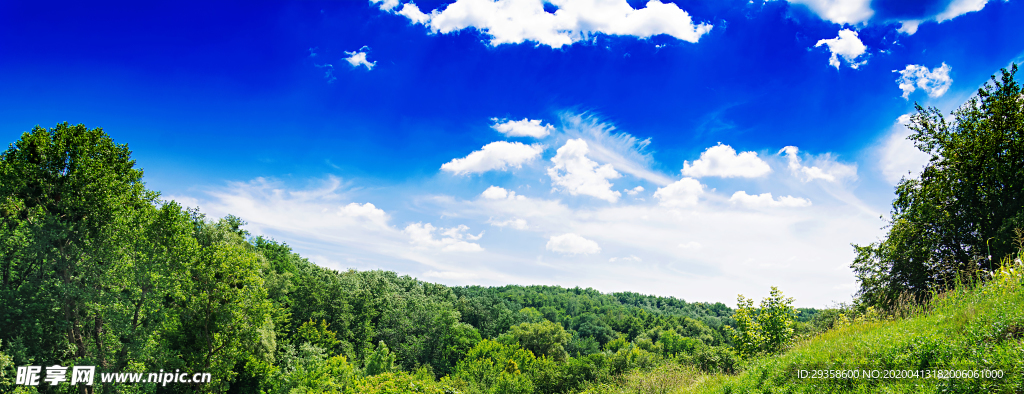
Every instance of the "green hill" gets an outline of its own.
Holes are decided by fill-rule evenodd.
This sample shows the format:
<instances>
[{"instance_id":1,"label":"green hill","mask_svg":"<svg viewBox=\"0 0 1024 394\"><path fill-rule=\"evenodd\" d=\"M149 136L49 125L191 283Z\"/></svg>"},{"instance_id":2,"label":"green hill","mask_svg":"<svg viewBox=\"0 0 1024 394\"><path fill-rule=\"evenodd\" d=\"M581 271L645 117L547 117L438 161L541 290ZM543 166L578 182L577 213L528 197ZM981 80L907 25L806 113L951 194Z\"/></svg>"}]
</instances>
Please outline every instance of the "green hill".
<instances>
[{"instance_id":1,"label":"green hill","mask_svg":"<svg viewBox=\"0 0 1024 394\"><path fill-rule=\"evenodd\" d=\"M925 306L908 306L906 312L910 317L884 319L872 310L855 319L841 317L834 328L822 334L799 341L782 354L757 358L747 361L742 372L734 375L705 375L686 368L664 368L623 376L613 385L595 385L587 392L600 393L866 393L1024 393L1024 265L1020 264L1024 253L1020 253L1015 261L1006 261L992 280L976 285L959 285L956 289L937 295ZM829 373L841 376L816 378Z\"/></svg>"}]
</instances>

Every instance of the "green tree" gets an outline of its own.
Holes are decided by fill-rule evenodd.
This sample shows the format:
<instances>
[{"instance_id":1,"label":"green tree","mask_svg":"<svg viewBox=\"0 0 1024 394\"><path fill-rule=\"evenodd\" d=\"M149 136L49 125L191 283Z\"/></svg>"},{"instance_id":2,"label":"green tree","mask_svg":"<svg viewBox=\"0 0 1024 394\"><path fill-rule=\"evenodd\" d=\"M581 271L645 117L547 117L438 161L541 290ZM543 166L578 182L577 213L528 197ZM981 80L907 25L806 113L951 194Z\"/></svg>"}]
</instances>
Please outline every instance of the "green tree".
<instances>
[{"instance_id":1,"label":"green tree","mask_svg":"<svg viewBox=\"0 0 1024 394\"><path fill-rule=\"evenodd\" d=\"M736 327L727 327L733 340L733 346L740 355L748 356L760 353L776 353L786 348L793 339L796 310L792 307L793 299L784 297L779 288L772 286L769 297L763 299L758 309L753 308L753 300L739 294L737 308L733 317L736 323Z\"/></svg>"},{"instance_id":2,"label":"green tree","mask_svg":"<svg viewBox=\"0 0 1024 394\"><path fill-rule=\"evenodd\" d=\"M171 204L157 212L158 194L144 189L141 169L136 168L127 145L117 145L103 130L62 123L51 129L37 127L26 133L0 156L0 326L0 338L15 347L16 363L96 365L102 368L120 368L153 358L151 340L161 320L159 303L168 261L178 254L185 234L166 228L164 221L177 207Z\"/></svg>"},{"instance_id":3,"label":"green tree","mask_svg":"<svg viewBox=\"0 0 1024 394\"><path fill-rule=\"evenodd\" d=\"M1012 243L1015 228L1024 228L1024 100L1021 87L1015 80L1017 65L1004 69L970 99L946 118L938 109L918 107L907 126L915 132L909 137L920 150L932 156L919 178L905 178L898 184L887 235L882 241L865 246L854 245L857 256L852 265L860 282L860 299L870 305L890 305L906 293L920 300L932 291L948 288L957 278L972 275L975 270L998 269L1000 260L1014 251Z\"/></svg>"},{"instance_id":4,"label":"green tree","mask_svg":"<svg viewBox=\"0 0 1024 394\"><path fill-rule=\"evenodd\" d=\"M534 354L517 346L504 344L489 340L483 340L468 352L465 358L458 363L454 371L453 376L466 382L477 391L487 393L529 394L535 390L530 375L536 361Z\"/></svg>"},{"instance_id":5,"label":"green tree","mask_svg":"<svg viewBox=\"0 0 1024 394\"><path fill-rule=\"evenodd\" d=\"M327 322L323 319L318 325L315 321L311 320L301 325L298 331L298 336L301 340L321 348L329 352L335 348L341 341L336 338L336 333L330 330Z\"/></svg>"},{"instance_id":6,"label":"green tree","mask_svg":"<svg viewBox=\"0 0 1024 394\"><path fill-rule=\"evenodd\" d=\"M368 376L372 376L384 373L396 371L397 369L395 365L396 356L391 352L383 341L380 341L376 349L367 356L365 362L364 373Z\"/></svg>"},{"instance_id":7,"label":"green tree","mask_svg":"<svg viewBox=\"0 0 1024 394\"><path fill-rule=\"evenodd\" d=\"M568 343L571 337L559 323L555 323L545 320L537 323L522 323L512 327L509 333L523 348L531 351L538 357L545 356L553 359L557 361L564 361L567 356L564 346Z\"/></svg>"},{"instance_id":8,"label":"green tree","mask_svg":"<svg viewBox=\"0 0 1024 394\"><path fill-rule=\"evenodd\" d=\"M236 365L254 359L263 362L272 362L276 348L276 332L273 320L273 304L267 297L256 252L244 238L236 218L230 217L211 223L199 215L193 217L197 248L194 256L178 261L174 268L175 286L169 290L165 301L169 307L167 313L172 316L165 327L169 350L175 354L182 370L208 371L214 379L204 388L211 391L225 390L237 376Z\"/></svg>"}]
</instances>

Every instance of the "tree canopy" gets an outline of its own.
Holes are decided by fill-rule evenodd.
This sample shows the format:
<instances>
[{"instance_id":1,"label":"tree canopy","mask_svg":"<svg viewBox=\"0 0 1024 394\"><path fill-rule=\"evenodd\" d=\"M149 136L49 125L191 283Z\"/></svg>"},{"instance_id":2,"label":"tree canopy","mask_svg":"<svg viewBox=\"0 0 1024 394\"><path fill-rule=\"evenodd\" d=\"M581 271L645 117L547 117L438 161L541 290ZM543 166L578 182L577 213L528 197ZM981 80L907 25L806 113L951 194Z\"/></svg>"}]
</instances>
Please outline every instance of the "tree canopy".
<instances>
[{"instance_id":1,"label":"tree canopy","mask_svg":"<svg viewBox=\"0 0 1024 394\"><path fill-rule=\"evenodd\" d=\"M897 186L887 235L880 241L866 246L854 245L858 256L852 265L861 284L859 295L866 304L889 305L902 296L920 300L932 291L947 288L959 278L964 279L978 272L998 269L1003 258L1014 252L1015 231L1024 227L1024 93L1015 79L1017 68L1015 64L996 75L971 98L947 117L936 108L924 108L918 105L907 126L914 131L910 138L917 148L932 156L919 177L902 179Z\"/></svg>"}]
</instances>

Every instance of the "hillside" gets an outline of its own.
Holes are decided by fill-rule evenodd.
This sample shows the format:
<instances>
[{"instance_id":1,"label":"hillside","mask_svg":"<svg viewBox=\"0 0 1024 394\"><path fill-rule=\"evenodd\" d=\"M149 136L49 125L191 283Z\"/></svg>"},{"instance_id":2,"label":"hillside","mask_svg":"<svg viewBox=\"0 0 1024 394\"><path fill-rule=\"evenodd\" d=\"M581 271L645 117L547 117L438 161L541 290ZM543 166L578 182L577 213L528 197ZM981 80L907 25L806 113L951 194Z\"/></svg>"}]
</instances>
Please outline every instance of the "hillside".
<instances>
[{"instance_id":1,"label":"hillside","mask_svg":"<svg viewBox=\"0 0 1024 394\"><path fill-rule=\"evenodd\" d=\"M840 318L833 330L799 341L783 354L752 359L745 363L743 373L706 375L686 368L666 368L623 376L613 384L592 386L587 392L598 393L644 392L649 393L911 393L1024 393L1024 307L1024 268L1021 264L1022 252L1015 262L1006 262L993 280L975 286L963 285L937 296L925 306L907 307L908 318L884 319L872 311L855 319ZM815 370L847 371L856 375L852 378L800 378L801 370L812 376ZM901 376L923 376L918 378L901 377L885 379L886 374ZM864 378L865 374L879 373L879 378ZM994 372L997 377L973 376ZM971 378L958 378L966 372Z\"/></svg>"}]
</instances>

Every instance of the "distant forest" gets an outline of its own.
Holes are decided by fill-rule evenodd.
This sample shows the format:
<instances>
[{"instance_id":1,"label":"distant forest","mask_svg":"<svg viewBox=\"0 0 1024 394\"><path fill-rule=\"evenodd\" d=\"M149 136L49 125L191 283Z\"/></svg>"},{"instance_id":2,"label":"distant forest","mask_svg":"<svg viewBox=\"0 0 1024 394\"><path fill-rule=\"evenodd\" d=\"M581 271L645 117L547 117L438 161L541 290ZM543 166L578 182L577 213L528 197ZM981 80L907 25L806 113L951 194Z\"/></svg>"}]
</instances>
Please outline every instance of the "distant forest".
<instances>
[{"instance_id":1,"label":"distant forest","mask_svg":"<svg viewBox=\"0 0 1024 394\"><path fill-rule=\"evenodd\" d=\"M102 130L64 123L50 129L37 127L10 146L0 161L0 362L4 391L11 387L14 366L95 365L100 371L139 372L174 369L212 373L212 382L201 385L111 385L73 388L90 392L208 391L213 392L304 392L352 390L367 379L411 379L435 385L485 391L510 383L538 392L564 392L605 374L609 376L668 357L698 357L704 369L733 370L739 359L732 352L726 326L733 325L733 310L721 303L690 303L676 298L552 286L448 287L385 271L337 271L321 267L293 252L288 245L246 232L242 219L232 216L211 220L202 213L159 198L158 193L144 188L143 176L126 144L117 144ZM23 392L70 392L72 386L17 386ZM816 311L808 308L798 315L801 321L811 321ZM553 374L540 380L530 370Z\"/></svg>"}]
</instances>

